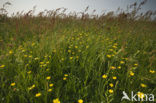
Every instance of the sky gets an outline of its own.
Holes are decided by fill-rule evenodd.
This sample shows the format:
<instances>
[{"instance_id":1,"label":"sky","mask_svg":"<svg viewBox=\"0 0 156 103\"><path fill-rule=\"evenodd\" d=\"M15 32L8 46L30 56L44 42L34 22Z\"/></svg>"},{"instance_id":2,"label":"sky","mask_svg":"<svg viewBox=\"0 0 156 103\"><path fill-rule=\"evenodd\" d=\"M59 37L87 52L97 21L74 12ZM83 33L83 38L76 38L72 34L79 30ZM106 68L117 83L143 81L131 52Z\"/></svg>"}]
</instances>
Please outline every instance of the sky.
<instances>
[{"instance_id":1,"label":"sky","mask_svg":"<svg viewBox=\"0 0 156 103\"><path fill-rule=\"evenodd\" d=\"M84 11L87 6L89 6L89 12L94 11L92 10L96 9L96 13L99 14L103 12L116 11L118 7L123 8L121 9L126 9L127 5L129 5L137 1L138 3L144 0L0 0L0 8L1 8L3 4L7 1L8 1L12 4L11 6L7 6L7 10L11 15L13 12L15 13L19 11L23 11L24 10L26 12L33 9L34 6L36 6L36 13L37 13L46 9L49 10L51 10L62 7L68 8L68 11L73 11L80 12ZM148 0L146 4L142 7L142 11L144 12L150 10L156 10L156 0Z\"/></svg>"}]
</instances>

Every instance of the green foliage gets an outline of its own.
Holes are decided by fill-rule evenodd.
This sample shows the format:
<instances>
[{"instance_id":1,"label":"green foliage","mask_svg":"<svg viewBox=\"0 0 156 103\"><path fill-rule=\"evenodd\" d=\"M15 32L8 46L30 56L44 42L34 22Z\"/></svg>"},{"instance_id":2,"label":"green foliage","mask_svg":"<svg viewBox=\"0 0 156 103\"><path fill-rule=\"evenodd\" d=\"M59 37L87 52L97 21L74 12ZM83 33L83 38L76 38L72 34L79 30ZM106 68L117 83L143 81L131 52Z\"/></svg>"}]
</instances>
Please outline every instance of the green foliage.
<instances>
[{"instance_id":1,"label":"green foliage","mask_svg":"<svg viewBox=\"0 0 156 103\"><path fill-rule=\"evenodd\" d=\"M136 21L124 20L121 22L117 19L106 20L104 19L87 19L83 20L70 18L61 19L56 17L53 22L51 18L46 17L23 17L19 18L10 18L6 22L0 23L0 103L50 103L54 100L63 103L69 103L78 102L79 99L82 99L84 103L121 103L122 91L126 91L129 95L133 90L136 94L139 91L145 93L152 93L156 96L156 74L155 76L156 62L155 53L156 49L155 43L156 33L155 22L145 21ZM53 87L49 85L53 83ZM123 103L129 102L125 100ZM59 97L59 100L55 99Z\"/></svg>"}]
</instances>

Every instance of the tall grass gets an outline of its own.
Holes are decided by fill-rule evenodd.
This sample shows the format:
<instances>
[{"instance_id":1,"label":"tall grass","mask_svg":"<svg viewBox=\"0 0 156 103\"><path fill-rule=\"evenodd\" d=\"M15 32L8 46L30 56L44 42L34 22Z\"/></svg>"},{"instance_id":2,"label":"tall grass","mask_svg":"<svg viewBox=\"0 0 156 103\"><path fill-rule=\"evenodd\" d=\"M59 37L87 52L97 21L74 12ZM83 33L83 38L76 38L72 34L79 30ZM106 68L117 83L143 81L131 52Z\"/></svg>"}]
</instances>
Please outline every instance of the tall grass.
<instances>
[{"instance_id":1,"label":"tall grass","mask_svg":"<svg viewBox=\"0 0 156 103\"><path fill-rule=\"evenodd\" d=\"M32 10L27 13L18 13L9 17L7 16L7 12L4 12L5 8L3 7L0 17L0 103L58 103L77 103L100 103L128 103L131 101L125 100L121 101L122 95L122 91L126 91L130 97L132 90L136 93L139 91L146 94L156 94L156 77L155 73L156 65L156 60L155 56L156 52L156 44L155 40L156 36L156 22L150 19L154 12L149 12L138 16L137 12L144 3L145 1L138 5L135 3L129 7L128 12L120 12L115 16L113 12L99 16L100 15L90 15L86 12L89 8L88 6L83 13L73 13L67 14L65 13L66 9L62 8L50 11L40 12L37 16L33 16L34 10ZM10 5L9 3L4 5ZM133 10L129 9L133 8Z\"/></svg>"}]
</instances>

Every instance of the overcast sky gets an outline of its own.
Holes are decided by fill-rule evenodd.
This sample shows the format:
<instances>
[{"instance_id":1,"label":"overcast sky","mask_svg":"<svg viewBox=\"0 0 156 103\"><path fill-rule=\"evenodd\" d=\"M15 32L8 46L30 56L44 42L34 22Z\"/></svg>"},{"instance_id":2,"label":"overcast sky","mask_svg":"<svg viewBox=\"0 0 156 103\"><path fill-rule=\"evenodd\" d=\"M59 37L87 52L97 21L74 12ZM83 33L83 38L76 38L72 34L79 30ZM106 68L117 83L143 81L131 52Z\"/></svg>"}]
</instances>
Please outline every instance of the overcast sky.
<instances>
[{"instance_id":1,"label":"overcast sky","mask_svg":"<svg viewBox=\"0 0 156 103\"><path fill-rule=\"evenodd\" d=\"M0 7L7 1L11 2L12 4L11 6L7 7L8 12L11 14L11 13L24 10L26 12L33 8L33 6L37 5L36 12L37 12L45 10L45 9L50 10L62 7L68 8L68 11L75 11L79 12L84 11L84 10L87 6L91 7L88 9L91 11L95 9L96 9L97 13L101 13L103 11L107 12L109 11L113 11L117 10L118 7L125 9L127 5L129 5L137 1L138 3L144 0L0 0ZM148 0L148 1L145 6L144 4L142 11L152 10L156 10L156 0Z\"/></svg>"}]
</instances>

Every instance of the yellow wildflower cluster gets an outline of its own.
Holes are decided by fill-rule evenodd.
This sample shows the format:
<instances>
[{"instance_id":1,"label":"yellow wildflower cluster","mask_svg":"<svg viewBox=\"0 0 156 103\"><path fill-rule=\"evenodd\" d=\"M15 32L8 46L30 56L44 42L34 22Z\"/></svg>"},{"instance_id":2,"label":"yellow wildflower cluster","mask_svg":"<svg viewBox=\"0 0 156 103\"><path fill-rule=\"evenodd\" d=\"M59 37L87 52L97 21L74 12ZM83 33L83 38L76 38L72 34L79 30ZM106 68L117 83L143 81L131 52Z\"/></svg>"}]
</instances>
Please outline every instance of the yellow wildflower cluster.
<instances>
[{"instance_id":1,"label":"yellow wildflower cluster","mask_svg":"<svg viewBox=\"0 0 156 103\"><path fill-rule=\"evenodd\" d=\"M35 97L40 97L41 95L41 93L36 93Z\"/></svg>"},{"instance_id":2,"label":"yellow wildflower cluster","mask_svg":"<svg viewBox=\"0 0 156 103\"><path fill-rule=\"evenodd\" d=\"M80 99L79 98L78 103L83 103L83 101L84 100Z\"/></svg>"},{"instance_id":3,"label":"yellow wildflower cluster","mask_svg":"<svg viewBox=\"0 0 156 103\"><path fill-rule=\"evenodd\" d=\"M60 103L60 102L59 98L57 98L53 100L53 103Z\"/></svg>"},{"instance_id":4,"label":"yellow wildflower cluster","mask_svg":"<svg viewBox=\"0 0 156 103\"><path fill-rule=\"evenodd\" d=\"M4 68L6 66L4 65L0 65L0 68Z\"/></svg>"},{"instance_id":5,"label":"yellow wildflower cluster","mask_svg":"<svg viewBox=\"0 0 156 103\"><path fill-rule=\"evenodd\" d=\"M106 79L107 77L107 75L105 74L101 76L103 77L102 78Z\"/></svg>"},{"instance_id":6,"label":"yellow wildflower cluster","mask_svg":"<svg viewBox=\"0 0 156 103\"><path fill-rule=\"evenodd\" d=\"M17 84L14 82L10 84L12 85L10 86L15 86Z\"/></svg>"},{"instance_id":7,"label":"yellow wildflower cluster","mask_svg":"<svg viewBox=\"0 0 156 103\"><path fill-rule=\"evenodd\" d=\"M66 80L68 76L68 74L64 74L63 80Z\"/></svg>"},{"instance_id":8,"label":"yellow wildflower cluster","mask_svg":"<svg viewBox=\"0 0 156 103\"><path fill-rule=\"evenodd\" d=\"M153 70L148 71L153 74L156 72Z\"/></svg>"},{"instance_id":9,"label":"yellow wildflower cluster","mask_svg":"<svg viewBox=\"0 0 156 103\"><path fill-rule=\"evenodd\" d=\"M137 95L140 99L141 97L141 99L145 97L144 93L140 92L138 92Z\"/></svg>"},{"instance_id":10,"label":"yellow wildflower cluster","mask_svg":"<svg viewBox=\"0 0 156 103\"><path fill-rule=\"evenodd\" d=\"M51 78L51 76L47 76L46 79L46 80L50 80Z\"/></svg>"}]
</instances>

